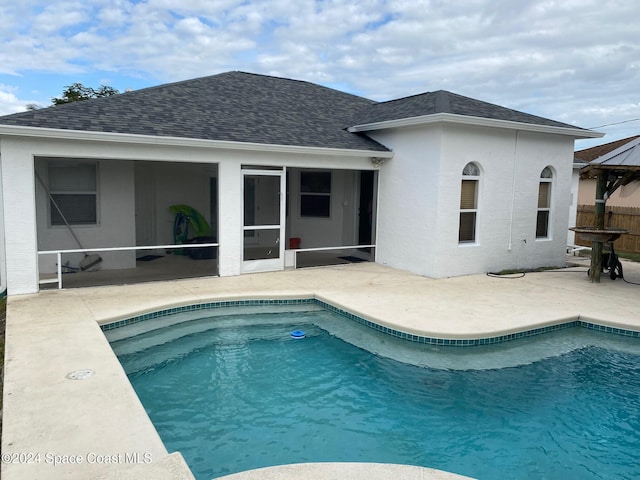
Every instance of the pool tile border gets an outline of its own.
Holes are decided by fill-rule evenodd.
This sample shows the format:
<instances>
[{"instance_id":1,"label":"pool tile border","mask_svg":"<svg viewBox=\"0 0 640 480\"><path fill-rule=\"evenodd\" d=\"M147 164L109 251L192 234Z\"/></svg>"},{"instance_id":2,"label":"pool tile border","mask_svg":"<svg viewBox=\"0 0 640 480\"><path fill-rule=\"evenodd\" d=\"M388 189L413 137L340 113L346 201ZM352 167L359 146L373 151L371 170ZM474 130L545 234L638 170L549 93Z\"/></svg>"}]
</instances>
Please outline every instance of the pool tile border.
<instances>
[{"instance_id":1,"label":"pool tile border","mask_svg":"<svg viewBox=\"0 0 640 480\"><path fill-rule=\"evenodd\" d=\"M164 309L100 325L101 331L107 331L144 321L163 317L174 314L196 311L241 306L280 305L290 305L313 304L318 305L332 312L382 333L416 343L440 346L454 346L459 347L478 346L496 344L574 327L580 327L611 334L640 338L640 331L626 329L598 324L590 321L575 320L497 336L473 339L441 338L418 335L397 330L366 319L317 298L308 297L293 299L249 299L207 302Z\"/></svg>"},{"instance_id":2,"label":"pool tile border","mask_svg":"<svg viewBox=\"0 0 640 480\"><path fill-rule=\"evenodd\" d=\"M315 299L311 298L300 298L298 299L252 299L240 300L218 301L201 303L168 308L112 322L102 323L100 327L102 331L107 331L137 323L143 321L159 318L174 314L196 311L238 306L282 305L289 305L310 304L315 303Z\"/></svg>"}]
</instances>

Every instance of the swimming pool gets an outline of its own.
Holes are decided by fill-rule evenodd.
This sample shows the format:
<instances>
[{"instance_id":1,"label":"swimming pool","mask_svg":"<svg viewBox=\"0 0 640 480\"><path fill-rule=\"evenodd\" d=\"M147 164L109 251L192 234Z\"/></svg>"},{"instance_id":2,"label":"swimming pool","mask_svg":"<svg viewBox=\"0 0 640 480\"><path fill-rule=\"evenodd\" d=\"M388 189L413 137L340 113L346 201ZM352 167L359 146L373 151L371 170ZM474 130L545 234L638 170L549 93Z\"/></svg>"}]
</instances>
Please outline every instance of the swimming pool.
<instances>
[{"instance_id":1,"label":"swimming pool","mask_svg":"<svg viewBox=\"0 0 640 480\"><path fill-rule=\"evenodd\" d=\"M466 348L419 345L381 334L313 305L258 307L180 314L106 332L132 383L169 451L181 451L197 478L209 478L248 469L286 463L336 461L399 463L428 466L482 479L505 478L631 478L640 475L635 453L640 437L640 410L635 403L640 394L640 343L636 340L573 328L503 344ZM305 339L291 339L291 330L305 330ZM376 355L354 345L370 347Z\"/></svg>"}]
</instances>

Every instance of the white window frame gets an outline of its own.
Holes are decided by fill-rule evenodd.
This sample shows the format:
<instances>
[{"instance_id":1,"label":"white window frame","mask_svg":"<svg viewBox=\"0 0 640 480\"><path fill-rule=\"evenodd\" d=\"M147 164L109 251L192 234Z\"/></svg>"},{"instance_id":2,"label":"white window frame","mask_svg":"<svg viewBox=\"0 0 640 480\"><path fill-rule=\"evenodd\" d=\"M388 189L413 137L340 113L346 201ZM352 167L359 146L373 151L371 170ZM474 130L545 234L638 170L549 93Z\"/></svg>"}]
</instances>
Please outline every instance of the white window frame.
<instances>
[{"instance_id":1,"label":"white window frame","mask_svg":"<svg viewBox=\"0 0 640 480\"><path fill-rule=\"evenodd\" d=\"M332 210L331 205L332 201L331 199L333 187L333 172L330 170L308 170L304 169L299 171L299 196L300 194L299 213L301 218L331 219ZM302 190L302 178L304 174L329 174L329 192L306 192ZM328 197L329 207L328 215L308 215L303 214L303 199L305 196L324 197Z\"/></svg>"},{"instance_id":2,"label":"white window frame","mask_svg":"<svg viewBox=\"0 0 640 480\"><path fill-rule=\"evenodd\" d=\"M478 245L478 216L479 208L481 171L480 166L475 162L468 162L463 169L461 181L460 203L458 229L458 241L459 245ZM462 185L467 181L471 181L475 182L474 201L474 208L462 208L462 199L463 189ZM473 239L460 239L461 231L461 222L463 214L468 214L470 213L474 214L473 231Z\"/></svg>"},{"instance_id":3,"label":"white window frame","mask_svg":"<svg viewBox=\"0 0 640 480\"><path fill-rule=\"evenodd\" d=\"M552 203L554 172L550 165L541 170L538 186L538 188L536 218L536 229L535 234L536 240L546 240L551 239L550 229L551 223L552 208L551 207ZM546 230L545 235L538 235L539 218L542 212L546 212ZM547 207L540 207L540 196L542 192L543 184L547 190Z\"/></svg>"},{"instance_id":4,"label":"white window frame","mask_svg":"<svg viewBox=\"0 0 640 480\"><path fill-rule=\"evenodd\" d=\"M50 198L47 199L48 207L48 216L49 226L53 228L66 227L65 220L72 226L94 226L99 225L99 166L97 161L71 160L50 160L47 165L47 176L49 187L49 193L54 200L63 196L86 195L92 195L95 199L95 221L79 221L75 219L67 213L61 221L54 223L53 218L54 214L59 217L60 215L55 205L53 205ZM52 170L58 168L71 169L75 166L81 165L90 165L94 167L95 177L94 182L94 188L87 189L80 188L76 190L62 189L64 190L56 190L54 185L52 185Z\"/></svg>"}]
</instances>

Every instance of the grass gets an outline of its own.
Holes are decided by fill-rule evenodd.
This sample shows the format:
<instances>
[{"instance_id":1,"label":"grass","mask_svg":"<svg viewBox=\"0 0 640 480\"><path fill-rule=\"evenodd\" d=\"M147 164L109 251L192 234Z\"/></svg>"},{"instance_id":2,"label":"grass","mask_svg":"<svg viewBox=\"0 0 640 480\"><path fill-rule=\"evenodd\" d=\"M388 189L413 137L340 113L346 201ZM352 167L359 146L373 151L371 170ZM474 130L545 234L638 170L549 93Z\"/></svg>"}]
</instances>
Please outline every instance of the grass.
<instances>
[{"instance_id":1,"label":"grass","mask_svg":"<svg viewBox=\"0 0 640 480\"><path fill-rule=\"evenodd\" d=\"M541 268L529 269L510 269L504 270L497 272L492 272L491 275L501 276L504 275L513 275L517 274L537 272L549 270L556 270L562 267L539 267ZM618 257L631 261L636 262L640 262L640 253L627 252L623 252L615 251ZM583 257L590 257L591 253L582 251L584 252L579 252L578 256Z\"/></svg>"},{"instance_id":2,"label":"grass","mask_svg":"<svg viewBox=\"0 0 640 480\"><path fill-rule=\"evenodd\" d=\"M2 297L0 300L0 439L2 432L2 404L3 390L4 368L5 335L6 313L6 297Z\"/></svg>"},{"instance_id":3,"label":"grass","mask_svg":"<svg viewBox=\"0 0 640 480\"><path fill-rule=\"evenodd\" d=\"M635 262L640 262L640 252L624 252L616 250L616 253L620 258ZM588 251L581 251L577 253L579 257L590 257L592 252ZM605 248L605 253L609 250Z\"/></svg>"},{"instance_id":4,"label":"grass","mask_svg":"<svg viewBox=\"0 0 640 480\"><path fill-rule=\"evenodd\" d=\"M518 274L539 272L551 270L557 270L563 268L558 266L549 266L545 267L542 267L530 269L507 269L496 272L489 272L489 275L499 276L506 275L513 275Z\"/></svg>"},{"instance_id":5,"label":"grass","mask_svg":"<svg viewBox=\"0 0 640 480\"><path fill-rule=\"evenodd\" d=\"M615 251L618 256L618 257L626 259L635 262L640 262L640 253L622 252Z\"/></svg>"}]
</instances>

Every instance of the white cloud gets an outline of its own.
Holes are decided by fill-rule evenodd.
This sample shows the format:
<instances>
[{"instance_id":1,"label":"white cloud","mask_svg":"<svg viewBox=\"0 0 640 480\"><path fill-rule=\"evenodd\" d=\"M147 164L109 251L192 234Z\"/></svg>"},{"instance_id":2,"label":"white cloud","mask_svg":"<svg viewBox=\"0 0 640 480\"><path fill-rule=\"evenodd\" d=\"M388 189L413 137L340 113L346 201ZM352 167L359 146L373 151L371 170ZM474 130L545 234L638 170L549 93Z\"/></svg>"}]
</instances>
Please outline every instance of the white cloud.
<instances>
[{"instance_id":1,"label":"white cloud","mask_svg":"<svg viewBox=\"0 0 640 480\"><path fill-rule=\"evenodd\" d=\"M289 77L340 86L367 97L385 100L427 91L443 89L583 126L592 126L640 116L637 86L640 82L640 46L635 19L640 15L640 4L635 0L542 0L534 2L479 0L456 2L448 0L357 0L346 2L335 0L191 0L187 2L179 0L25 0L0 6L0 82L10 83L6 75L32 76L48 72L67 75L71 84L81 72L95 72L115 80L120 75L146 78L151 85L232 70L243 70ZM640 125L631 124L624 127L640 129Z\"/></svg>"},{"instance_id":2,"label":"white cloud","mask_svg":"<svg viewBox=\"0 0 640 480\"><path fill-rule=\"evenodd\" d=\"M19 98L16 94L17 88L11 86L0 84L0 115L6 115L26 111L28 104L37 104L37 102L33 100L24 100Z\"/></svg>"},{"instance_id":3,"label":"white cloud","mask_svg":"<svg viewBox=\"0 0 640 480\"><path fill-rule=\"evenodd\" d=\"M86 2L70 0L56 3L51 3L35 16L31 26L32 32L41 36L45 36L50 34L54 34L67 27L77 27L90 20L89 11L90 7Z\"/></svg>"}]
</instances>

